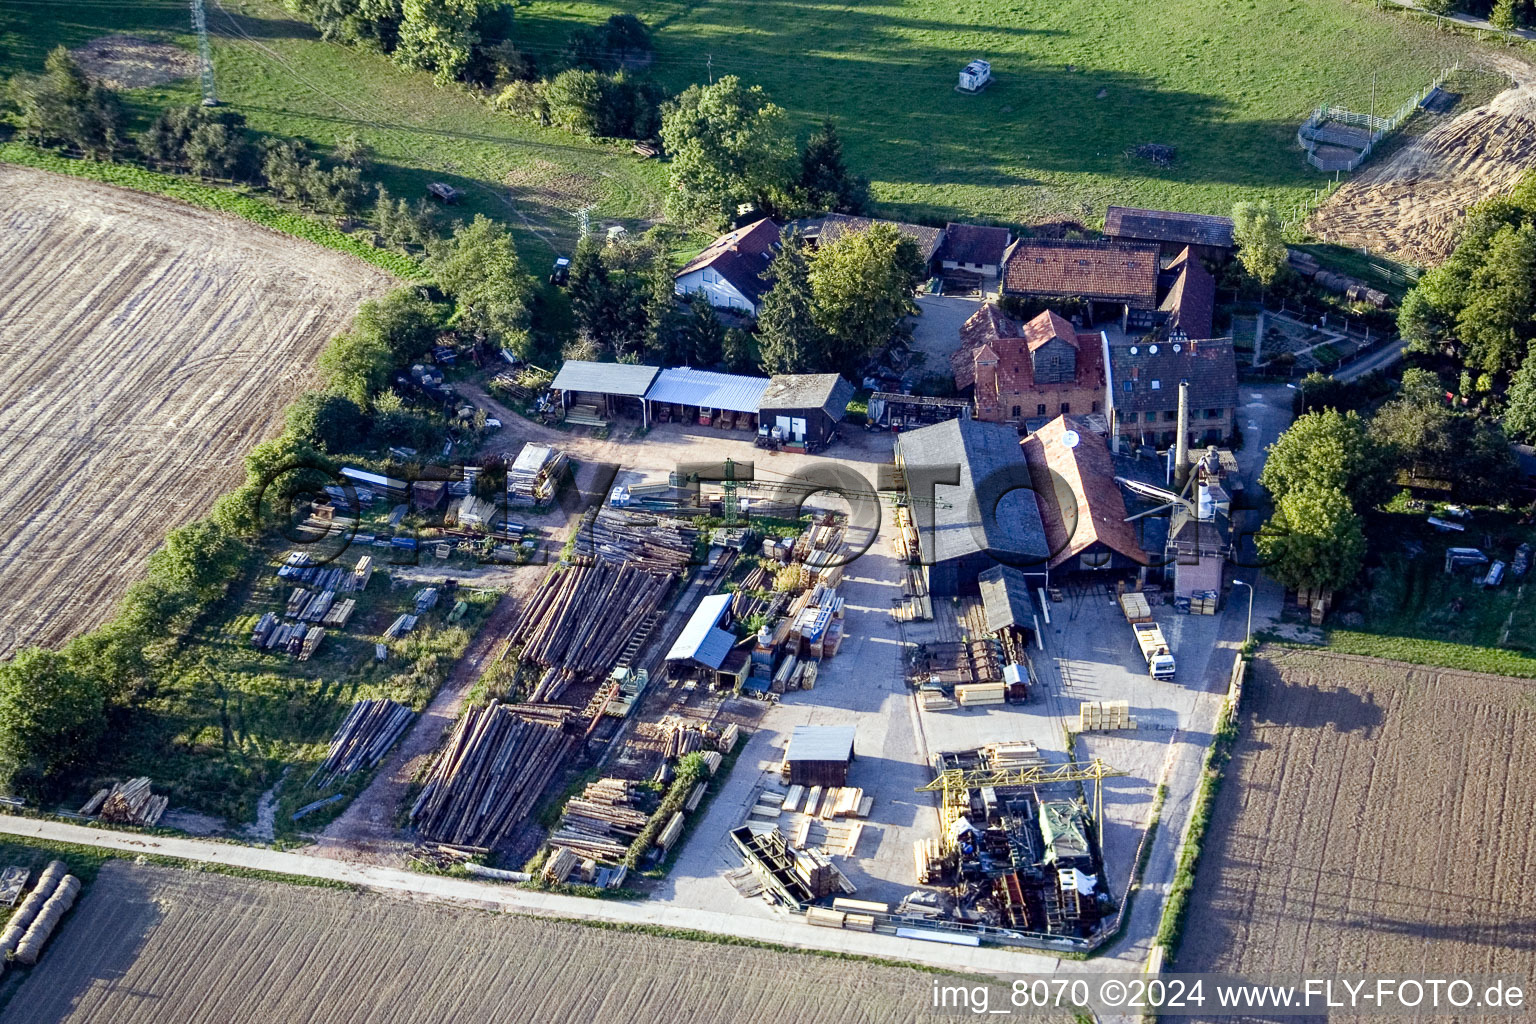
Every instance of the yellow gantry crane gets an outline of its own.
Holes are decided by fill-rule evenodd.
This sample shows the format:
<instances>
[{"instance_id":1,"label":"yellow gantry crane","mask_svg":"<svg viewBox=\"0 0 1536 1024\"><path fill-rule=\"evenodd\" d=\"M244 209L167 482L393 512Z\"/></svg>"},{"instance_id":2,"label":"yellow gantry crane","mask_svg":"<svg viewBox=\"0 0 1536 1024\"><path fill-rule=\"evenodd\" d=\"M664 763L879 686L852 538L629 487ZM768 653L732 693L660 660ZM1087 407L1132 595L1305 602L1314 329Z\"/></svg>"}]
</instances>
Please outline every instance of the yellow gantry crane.
<instances>
[{"instance_id":1,"label":"yellow gantry crane","mask_svg":"<svg viewBox=\"0 0 1536 1024\"><path fill-rule=\"evenodd\" d=\"M1094 781L1093 810L1095 824L1102 850L1102 779L1129 776L1129 772L1114 768L1096 758L1088 762L1071 762L1061 765L1008 768L944 769L932 782L917 788L916 792L942 792L940 841L948 848L950 827L957 819L970 811L970 791L975 789L1035 786L1047 784Z\"/></svg>"}]
</instances>

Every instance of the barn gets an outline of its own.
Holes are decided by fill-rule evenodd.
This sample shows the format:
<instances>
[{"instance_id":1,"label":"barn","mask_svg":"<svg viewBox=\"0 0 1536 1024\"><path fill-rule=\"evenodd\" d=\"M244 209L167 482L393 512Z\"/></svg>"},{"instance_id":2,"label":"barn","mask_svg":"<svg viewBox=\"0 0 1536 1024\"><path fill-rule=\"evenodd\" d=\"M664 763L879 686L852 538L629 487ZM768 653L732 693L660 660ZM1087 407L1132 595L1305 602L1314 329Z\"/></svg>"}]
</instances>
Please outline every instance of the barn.
<instances>
[{"instance_id":1,"label":"barn","mask_svg":"<svg viewBox=\"0 0 1536 1024\"><path fill-rule=\"evenodd\" d=\"M1131 312L1156 310L1158 303L1158 283L1161 266L1160 251L1156 245L1029 238L1014 242L1004 258L1002 293L1044 300L1080 299L1086 302L1091 319L1099 322L1115 319L1124 330Z\"/></svg>"},{"instance_id":2,"label":"barn","mask_svg":"<svg viewBox=\"0 0 1536 1024\"><path fill-rule=\"evenodd\" d=\"M1234 222L1228 217L1124 207L1111 205L1107 210L1104 235L1118 242L1158 245L1164 257L1175 256L1188 247L1195 257L1223 260L1231 256L1234 246Z\"/></svg>"},{"instance_id":3,"label":"barn","mask_svg":"<svg viewBox=\"0 0 1536 1024\"><path fill-rule=\"evenodd\" d=\"M798 725L793 730L785 756L790 785L813 786L842 786L846 785L848 768L854 756L855 727L851 726L830 726Z\"/></svg>"},{"instance_id":4,"label":"barn","mask_svg":"<svg viewBox=\"0 0 1536 1024\"><path fill-rule=\"evenodd\" d=\"M896 464L902 472L917 531L923 563L928 567L930 593L938 597L978 593L980 573L1002 563L1030 574L1044 574L1050 553L1030 474L1014 427L960 418L904 433L897 437ZM934 482L945 478L959 481L953 485Z\"/></svg>"},{"instance_id":5,"label":"barn","mask_svg":"<svg viewBox=\"0 0 1536 1024\"><path fill-rule=\"evenodd\" d=\"M819 447L831 441L838 425L845 417L848 404L855 392L853 385L837 374L785 374L772 377L759 402L759 421L761 429L778 431L780 439L792 444L802 444Z\"/></svg>"},{"instance_id":6,"label":"barn","mask_svg":"<svg viewBox=\"0 0 1536 1024\"><path fill-rule=\"evenodd\" d=\"M649 416L645 398L660 371L659 367L646 365L567 360L549 386L560 394L566 422L578 425L605 426L610 419L620 415L637 416L649 427Z\"/></svg>"},{"instance_id":7,"label":"barn","mask_svg":"<svg viewBox=\"0 0 1536 1024\"><path fill-rule=\"evenodd\" d=\"M1124 498L1117 482L1114 461L1103 438L1073 416L1058 416L1024 441L1022 447L1035 486L1051 557L1049 563L1053 578L1082 573L1136 574L1151 563L1134 523L1128 522Z\"/></svg>"}]
</instances>

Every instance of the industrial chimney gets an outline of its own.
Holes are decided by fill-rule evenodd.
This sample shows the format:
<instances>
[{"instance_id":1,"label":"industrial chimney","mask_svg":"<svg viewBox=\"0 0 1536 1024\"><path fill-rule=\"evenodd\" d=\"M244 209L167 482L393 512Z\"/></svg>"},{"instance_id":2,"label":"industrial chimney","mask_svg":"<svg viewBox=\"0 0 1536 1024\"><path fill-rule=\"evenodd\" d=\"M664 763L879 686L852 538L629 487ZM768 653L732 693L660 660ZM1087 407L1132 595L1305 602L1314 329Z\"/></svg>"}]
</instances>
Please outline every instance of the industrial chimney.
<instances>
[{"instance_id":1,"label":"industrial chimney","mask_svg":"<svg viewBox=\"0 0 1536 1024\"><path fill-rule=\"evenodd\" d=\"M1175 450L1175 481L1177 491L1182 492L1189 478L1191 468L1189 460L1188 442L1189 420L1188 399L1189 385L1187 379L1180 381L1179 388L1177 420L1177 434Z\"/></svg>"}]
</instances>

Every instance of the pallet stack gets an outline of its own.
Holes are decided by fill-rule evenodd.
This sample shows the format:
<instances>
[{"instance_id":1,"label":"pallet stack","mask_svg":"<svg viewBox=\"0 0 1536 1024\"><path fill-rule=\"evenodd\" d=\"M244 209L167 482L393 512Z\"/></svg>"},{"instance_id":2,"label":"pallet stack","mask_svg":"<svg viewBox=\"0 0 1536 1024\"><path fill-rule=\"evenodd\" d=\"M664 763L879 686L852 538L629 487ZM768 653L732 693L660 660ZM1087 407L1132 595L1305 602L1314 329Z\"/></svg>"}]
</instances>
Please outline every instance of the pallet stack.
<instances>
[{"instance_id":1,"label":"pallet stack","mask_svg":"<svg viewBox=\"0 0 1536 1024\"><path fill-rule=\"evenodd\" d=\"M411 810L411 821L430 841L492 849L531 811L553 775L577 741L558 724L526 716L507 706L495 703L472 707L464 714L430 771L426 784Z\"/></svg>"},{"instance_id":2,"label":"pallet stack","mask_svg":"<svg viewBox=\"0 0 1536 1024\"><path fill-rule=\"evenodd\" d=\"M357 771L371 768L378 763L414 718L415 713L409 708L388 699L368 699L354 703L330 742L326 758L310 777L309 784L321 788L346 778Z\"/></svg>"}]
</instances>

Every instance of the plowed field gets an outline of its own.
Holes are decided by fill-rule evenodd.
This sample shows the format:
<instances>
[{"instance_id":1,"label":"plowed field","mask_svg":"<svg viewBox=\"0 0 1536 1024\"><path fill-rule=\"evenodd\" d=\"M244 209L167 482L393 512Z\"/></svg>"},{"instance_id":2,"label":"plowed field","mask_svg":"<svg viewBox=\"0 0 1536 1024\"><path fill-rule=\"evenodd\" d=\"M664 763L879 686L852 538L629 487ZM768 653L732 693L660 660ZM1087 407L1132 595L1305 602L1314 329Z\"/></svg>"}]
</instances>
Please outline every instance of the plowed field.
<instances>
[{"instance_id":1,"label":"plowed field","mask_svg":"<svg viewBox=\"0 0 1536 1024\"><path fill-rule=\"evenodd\" d=\"M1361 972L1410 975L1433 968L1441 976L1472 972L1529 974L1536 959L1536 836L1531 823L1536 800L1536 682L1323 652L1270 649L1253 662L1241 717L1241 731L1208 834L1177 968L1182 971L1327 974Z\"/></svg>"},{"instance_id":2,"label":"plowed field","mask_svg":"<svg viewBox=\"0 0 1536 1024\"><path fill-rule=\"evenodd\" d=\"M56 644L104 619L168 529L204 514L214 498L241 480L241 456L273 431L282 408L309 378L318 350L364 299L388 289L386 272L316 246L165 199L12 166L0 166L0 481L0 658L24 643Z\"/></svg>"},{"instance_id":3,"label":"plowed field","mask_svg":"<svg viewBox=\"0 0 1536 1024\"><path fill-rule=\"evenodd\" d=\"M625 932L328 890L116 862L108 864L0 1017L0 1023L109 1021L113 1024L387 1024L459 1022L632 1022L731 1021L898 1022L923 1020L934 977L914 970Z\"/></svg>"}]
</instances>

